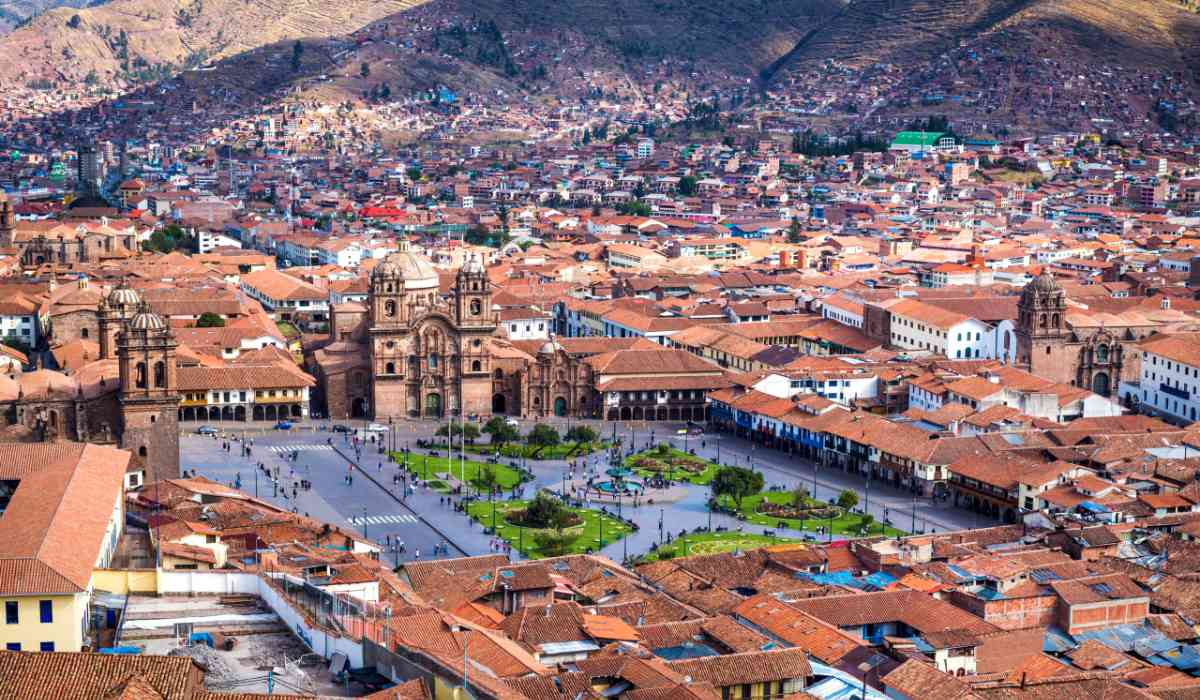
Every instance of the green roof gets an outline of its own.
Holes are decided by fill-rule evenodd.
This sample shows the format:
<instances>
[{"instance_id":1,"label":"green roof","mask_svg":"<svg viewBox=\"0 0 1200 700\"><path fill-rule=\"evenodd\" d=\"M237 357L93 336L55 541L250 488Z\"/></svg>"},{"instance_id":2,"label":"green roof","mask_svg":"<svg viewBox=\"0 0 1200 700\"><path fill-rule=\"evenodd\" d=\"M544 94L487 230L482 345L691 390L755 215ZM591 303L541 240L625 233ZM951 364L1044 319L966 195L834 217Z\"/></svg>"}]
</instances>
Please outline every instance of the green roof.
<instances>
[{"instance_id":1,"label":"green roof","mask_svg":"<svg viewBox=\"0 0 1200 700\"><path fill-rule=\"evenodd\" d=\"M935 146L938 142L945 134L940 132L902 131L897 133L892 142L892 146Z\"/></svg>"}]
</instances>

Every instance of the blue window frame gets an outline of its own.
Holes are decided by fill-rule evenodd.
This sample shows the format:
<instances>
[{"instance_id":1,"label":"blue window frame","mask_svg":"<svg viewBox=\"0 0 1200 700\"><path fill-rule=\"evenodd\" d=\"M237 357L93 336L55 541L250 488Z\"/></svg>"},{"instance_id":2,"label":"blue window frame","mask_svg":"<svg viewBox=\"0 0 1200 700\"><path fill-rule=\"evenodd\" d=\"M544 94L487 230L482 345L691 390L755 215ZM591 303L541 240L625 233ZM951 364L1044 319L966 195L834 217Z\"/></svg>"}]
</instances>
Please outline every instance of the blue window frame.
<instances>
[{"instance_id":1,"label":"blue window frame","mask_svg":"<svg viewBox=\"0 0 1200 700\"><path fill-rule=\"evenodd\" d=\"M21 651L21 645L19 642L13 643L15 642L6 643L6 650L11 651Z\"/></svg>"},{"instance_id":2,"label":"blue window frame","mask_svg":"<svg viewBox=\"0 0 1200 700\"><path fill-rule=\"evenodd\" d=\"M53 623L53 602L50 600L40 600L39 605L40 623Z\"/></svg>"},{"instance_id":3,"label":"blue window frame","mask_svg":"<svg viewBox=\"0 0 1200 700\"><path fill-rule=\"evenodd\" d=\"M19 614L18 603L15 601L5 601L5 624L19 624Z\"/></svg>"},{"instance_id":4,"label":"blue window frame","mask_svg":"<svg viewBox=\"0 0 1200 700\"><path fill-rule=\"evenodd\" d=\"M41 642L39 651L43 652L55 652L55 643L51 641L49 642Z\"/></svg>"}]
</instances>

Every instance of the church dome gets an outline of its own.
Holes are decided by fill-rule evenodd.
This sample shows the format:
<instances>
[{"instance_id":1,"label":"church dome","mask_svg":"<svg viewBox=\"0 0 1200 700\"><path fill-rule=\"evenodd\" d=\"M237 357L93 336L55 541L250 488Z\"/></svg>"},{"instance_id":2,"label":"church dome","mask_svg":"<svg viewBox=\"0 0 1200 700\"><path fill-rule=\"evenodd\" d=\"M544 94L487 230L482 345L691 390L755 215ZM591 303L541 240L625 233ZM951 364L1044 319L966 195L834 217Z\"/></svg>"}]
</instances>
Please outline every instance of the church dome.
<instances>
[{"instance_id":1,"label":"church dome","mask_svg":"<svg viewBox=\"0 0 1200 700\"><path fill-rule=\"evenodd\" d=\"M560 351L565 351L563 347L553 338L552 338L542 345L539 351L539 354L546 355L551 355L556 354Z\"/></svg>"},{"instance_id":2,"label":"church dome","mask_svg":"<svg viewBox=\"0 0 1200 700\"><path fill-rule=\"evenodd\" d=\"M402 283L404 289L408 290L437 288L438 284L438 274L429 261L424 257L410 250L407 241L402 241L398 251L390 254L373 270L372 275L373 279L382 280L394 280Z\"/></svg>"},{"instance_id":3,"label":"church dome","mask_svg":"<svg viewBox=\"0 0 1200 700\"><path fill-rule=\"evenodd\" d=\"M1057 291L1061 289L1055 277L1045 270L1041 274L1036 277L1033 281L1029 283L1029 287L1034 291L1044 294L1048 294Z\"/></svg>"},{"instance_id":4,"label":"church dome","mask_svg":"<svg viewBox=\"0 0 1200 700\"><path fill-rule=\"evenodd\" d=\"M122 283L110 292L106 300L109 306L133 308L138 306L142 300L140 294L135 290Z\"/></svg>"},{"instance_id":5,"label":"church dome","mask_svg":"<svg viewBox=\"0 0 1200 700\"><path fill-rule=\"evenodd\" d=\"M145 307L129 321L129 330L144 330L149 331L166 329L167 325L163 318L154 312L150 311L148 307Z\"/></svg>"}]
</instances>

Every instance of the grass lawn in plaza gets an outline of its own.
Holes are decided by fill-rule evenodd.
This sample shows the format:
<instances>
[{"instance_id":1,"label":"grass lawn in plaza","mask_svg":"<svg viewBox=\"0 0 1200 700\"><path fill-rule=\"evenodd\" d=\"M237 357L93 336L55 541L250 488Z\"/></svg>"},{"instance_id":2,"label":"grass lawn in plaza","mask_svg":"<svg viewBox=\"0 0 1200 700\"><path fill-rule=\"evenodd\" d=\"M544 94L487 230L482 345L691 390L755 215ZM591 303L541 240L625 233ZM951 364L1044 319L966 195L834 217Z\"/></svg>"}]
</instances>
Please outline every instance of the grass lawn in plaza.
<instances>
[{"instance_id":1,"label":"grass lawn in plaza","mask_svg":"<svg viewBox=\"0 0 1200 700\"><path fill-rule=\"evenodd\" d=\"M829 518L815 519L783 518L758 512L759 504L763 501L779 505L791 505L794 494L786 491L769 491L744 498L740 512L746 522L772 528L778 527L780 523L785 523L787 528L799 530L812 531L819 526L830 528ZM834 535L857 536L864 535L860 515L849 514L839 509L840 515L831 520ZM877 521L872 523L865 534L894 536L908 534ZM719 504L732 510L736 509L734 500L726 495L717 500ZM837 508L827 503L809 498L808 503L814 507L827 508Z\"/></svg>"},{"instance_id":2,"label":"grass lawn in plaza","mask_svg":"<svg viewBox=\"0 0 1200 700\"><path fill-rule=\"evenodd\" d=\"M798 542L798 540L780 537L769 537L758 534L731 532L722 532L718 533L697 533L674 539L671 543L660 547L641 558L643 562L680 556L715 554L737 550L742 551L774 545Z\"/></svg>"},{"instance_id":3,"label":"grass lawn in plaza","mask_svg":"<svg viewBox=\"0 0 1200 700\"><path fill-rule=\"evenodd\" d=\"M607 441L600 441L588 443L579 443L565 442L558 445L541 448L519 443L506 443L500 449L501 458L517 459L524 458L534 460L567 460L582 457L608 448L611 443ZM496 447L487 443L466 445L466 453L487 456L495 455ZM457 453L461 448L456 441L453 450ZM442 450L446 449L443 437L439 443Z\"/></svg>"},{"instance_id":4,"label":"grass lawn in plaza","mask_svg":"<svg viewBox=\"0 0 1200 700\"><path fill-rule=\"evenodd\" d=\"M507 521L505 515L511 511L524 509L530 502L526 500L511 501L507 500L479 500L469 503L467 510L470 516L485 527L491 527L493 523L493 504L495 509L496 534L528 557L533 558L583 553L590 549L597 553L602 547L619 540L632 530L629 526L596 510L571 508L567 509L582 519L581 523L564 529L564 533L575 537L562 551L543 551L538 539L541 535L554 533L554 531L517 526ZM603 532L603 542L601 542L601 528Z\"/></svg>"},{"instance_id":5,"label":"grass lawn in plaza","mask_svg":"<svg viewBox=\"0 0 1200 700\"><path fill-rule=\"evenodd\" d=\"M698 485L706 485L712 481L720 467L716 464L692 455L680 449L670 448L664 452L656 447L625 458L624 465L633 470L638 476L646 478L658 475L669 476L674 481L685 481ZM687 469L681 463L696 465L700 469ZM668 462L673 466L668 469Z\"/></svg>"},{"instance_id":6,"label":"grass lawn in plaza","mask_svg":"<svg viewBox=\"0 0 1200 700\"><path fill-rule=\"evenodd\" d=\"M488 464L467 460L465 464L465 480L463 464L457 456L449 461L445 456L438 457L413 452L409 454L407 467L409 472L421 479L434 479L436 474L447 472L451 477L465 481L475 487L487 488L480 482L479 477L481 470L489 467L495 470L496 477L496 485L505 492L522 483L520 473L511 467L501 464ZM404 453L394 451L392 455L398 464L405 465Z\"/></svg>"}]
</instances>

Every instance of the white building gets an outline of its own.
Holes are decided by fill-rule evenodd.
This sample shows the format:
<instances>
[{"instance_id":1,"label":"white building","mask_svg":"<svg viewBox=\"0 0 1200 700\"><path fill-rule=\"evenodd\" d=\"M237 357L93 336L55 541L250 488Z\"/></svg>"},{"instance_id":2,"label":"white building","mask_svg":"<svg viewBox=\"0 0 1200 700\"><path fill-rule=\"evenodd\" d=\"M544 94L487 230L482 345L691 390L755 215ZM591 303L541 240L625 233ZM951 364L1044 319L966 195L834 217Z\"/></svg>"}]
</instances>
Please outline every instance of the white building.
<instances>
[{"instance_id":1,"label":"white building","mask_svg":"<svg viewBox=\"0 0 1200 700\"><path fill-rule=\"evenodd\" d=\"M1005 359L1011 363L1016 359L1016 342L1013 322L1007 319L994 326L964 315L916 300L904 299L887 306L891 316L890 329L890 343L893 347L910 350L922 350L936 353L950 359Z\"/></svg>"},{"instance_id":2,"label":"white building","mask_svg":"<svg viewBox=\"0 0 1200 700\"><path fill-rule=\"evenodd\" d=\"M1133 390L1144 412L1158 414L1165 418L1180 422L1197 421L1200 410L1200 333L1158 334L1141 342L1141 372L1138 384Z\"/></svg>"}]
</instances>

